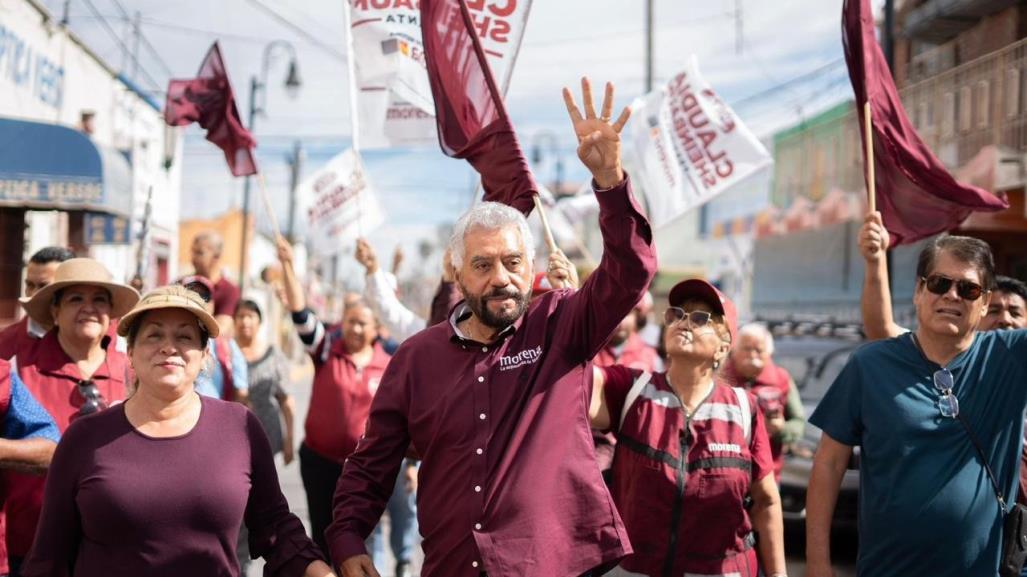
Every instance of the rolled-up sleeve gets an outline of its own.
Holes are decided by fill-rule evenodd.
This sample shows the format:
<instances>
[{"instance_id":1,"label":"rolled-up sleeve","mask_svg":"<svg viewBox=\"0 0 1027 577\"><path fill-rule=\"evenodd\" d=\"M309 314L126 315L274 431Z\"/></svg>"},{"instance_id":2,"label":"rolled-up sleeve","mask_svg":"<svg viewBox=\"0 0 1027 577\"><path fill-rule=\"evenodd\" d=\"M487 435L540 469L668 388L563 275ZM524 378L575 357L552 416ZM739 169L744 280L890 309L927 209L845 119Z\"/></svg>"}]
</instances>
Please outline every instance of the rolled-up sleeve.
<instances>
[{"instance_id":1,"label":"rolled-up sleeve","mask_svg":"<svg viewBox=\"0 0 1027 577\"><path fill-rule=\"evenodd\" d=\"M355 452L346 461L335 491L333 521L325 532L332 560L338 565L350 557L366 553L365 540L375 528L391 496L399 470L407 451L410 440L407 424L407 411L409 404L407 381L407 347L401 347L386 369L373 401L365 435L359 442Z\"/></svg>"},{"instance_id":2,"label":"rolled-up sleeve","mask_svg":"<svg viewBox=\"0 0 1027 577\"><path fill-rule=\"evenodd\" d=\"M245 513L245 523L250 532L248 540L252 555L265 558L264 575L270 577L298 577L303 575L311 562L324 559L321 552L306 534L303 524L289 509L289 505L281 490L269 442L260 422L252 413L247 413L247 433L250 439L252 486Z\"/></svg>"},{"instance_id":3,"label":"rolled-up sleeve","mask_svg":"<svg viewBox=\"0 0 1027 577\"><path fill-rule=\"evenodd\" d=\"M569 351L582 361L593 358L604 345L618 325L643 296L655 274L657 264L650 226L632 197L630 181L626 176L624 181L613 188L594 191L600 207L599 222L603 240L603 255L599 266L575 293L562 303L566 310L566 322L561 322L562 332Z\"/></svg>"}]
</instances>

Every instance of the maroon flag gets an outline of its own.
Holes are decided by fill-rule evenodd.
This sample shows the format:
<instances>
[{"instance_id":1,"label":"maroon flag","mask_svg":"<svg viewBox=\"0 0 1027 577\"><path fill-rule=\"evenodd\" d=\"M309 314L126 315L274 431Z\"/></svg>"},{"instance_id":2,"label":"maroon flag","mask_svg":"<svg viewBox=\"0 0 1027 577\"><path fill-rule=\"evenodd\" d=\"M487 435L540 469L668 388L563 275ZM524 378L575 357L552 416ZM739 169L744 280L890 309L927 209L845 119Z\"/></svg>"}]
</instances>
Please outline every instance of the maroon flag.
<instances>
[{"instance_id":1,"label":"maroon flag","mask_svg":"<svg viewBox=\"0 0 1027 577\"><path fill-rule=\"evenodd\" d=\"M207 131L207 139L222 149L233 176L253 175L258 172L252 151L257 142L241 123L233 92L219 47L216 41L204 59L196 78L187 80L173 79L169 81L164 121L173 126L181 126L196 122Z\"/></svg>"},{"instance_id":2,"label":"maroon flag","mask_svg":"<svg viewBox=\"0 0 1027 577\"><path fill-rule=\"evenodd\" d=\"M855 94L861 128L864 124L864 103L869 101L873 126L874 164L876 177L877 205L892 239L892 245L912 242L956 227L974 211L996 211L1008 208L1007 201L986 190L957 182L921 139L910 122L902 105L887 63L875 37L875 26L868 0L845 0L843 10L843 41L850 78Z\"/></svg>"},{"instance_id":3,"label":"maroon flag","mask_svg":"<svg viewBox=\"0 0 1027 577\"><path fill-rule=\"evenodd\" d=\"M538 190L506 112L464 0L420 0L422 36L428 72L434 100L440 145L444 153L450 157L466 159L481 175L486 200L502 202L516 208L526 215L533 209L533 196Z\"/></svg>"}]
</instances>

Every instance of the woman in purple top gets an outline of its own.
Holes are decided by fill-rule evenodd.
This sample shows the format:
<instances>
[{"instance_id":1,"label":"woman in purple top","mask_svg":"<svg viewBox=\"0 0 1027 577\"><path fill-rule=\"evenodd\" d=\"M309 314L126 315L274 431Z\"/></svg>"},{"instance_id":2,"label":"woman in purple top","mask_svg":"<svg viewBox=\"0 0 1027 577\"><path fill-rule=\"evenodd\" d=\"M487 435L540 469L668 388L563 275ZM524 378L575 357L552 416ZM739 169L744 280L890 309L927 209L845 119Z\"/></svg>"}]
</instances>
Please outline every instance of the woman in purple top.
<instances>
[{"instance_id":1,"label":"woman in purple top","mask_svg":"<svg viewBox=\"0 0 1027 577\"><path fill-rule=\"evenodd\" d=\"M269 442L257 418L241 405L199 396L193 389L194 379L209 360L205 341L218 335L218 325L197 295L179 285L154 290L123 318L118 333L129 338L128 352L138 381L136 392L127 401L91 418L80 419L68 428L54 455L35 544L21 572L27 577L48 576L237 576L236 541L242 522L250 529L250 551L266 559L265 575L323 577L333 575L315 545L308 539L300 522L290 511L279 486Z\"/></svg>"}]
</instances>

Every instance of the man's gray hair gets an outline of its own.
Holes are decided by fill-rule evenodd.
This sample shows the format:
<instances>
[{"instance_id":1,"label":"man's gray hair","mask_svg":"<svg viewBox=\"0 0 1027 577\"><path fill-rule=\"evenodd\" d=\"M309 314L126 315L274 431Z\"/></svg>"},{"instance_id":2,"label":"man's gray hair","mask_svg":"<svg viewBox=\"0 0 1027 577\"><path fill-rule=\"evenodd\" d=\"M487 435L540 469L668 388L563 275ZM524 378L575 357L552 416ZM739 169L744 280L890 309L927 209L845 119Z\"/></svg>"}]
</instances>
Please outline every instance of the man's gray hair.
<instances>
[{"instance_id":1,"label":"man's gray hair","mask_svg":"<svg viewBox=\"0 0 1027 577\"><path fill-rule=\"evenodd\" d=\"M452 263L455 269L461 269L465 254L464 237L468 231L474 229L497 230L509 226L515 226L519 229L527 252L526 256L529 262L534 262L535 252L535 243L532 233L525 217L521 212L507 205L496 202L481 202L472 208L459 218L454 227L449 243Z\"/></svg>"},{"instance_id":2,"label":"man's gray hair","mask_svg":"<svg viewBox=\"0 0 1027 577\"><path fill-rule=\"evenodd\" d=\"M772 333L768 330L767 326L761 323L749 323L744 325L739 329L738 334L739 338L746 336L751 336L764 341L768 354L774 354L774 339Z\"/></svg>"}]
</instances>

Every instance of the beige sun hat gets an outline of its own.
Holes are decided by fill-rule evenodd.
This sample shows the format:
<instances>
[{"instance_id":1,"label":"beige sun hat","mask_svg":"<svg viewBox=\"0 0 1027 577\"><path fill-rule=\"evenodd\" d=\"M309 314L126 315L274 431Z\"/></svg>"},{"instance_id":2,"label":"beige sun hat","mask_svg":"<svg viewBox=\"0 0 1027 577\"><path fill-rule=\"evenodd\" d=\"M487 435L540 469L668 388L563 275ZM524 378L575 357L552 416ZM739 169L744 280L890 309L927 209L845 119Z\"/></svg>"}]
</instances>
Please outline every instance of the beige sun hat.
<instances>
[{"instance_id":1,"label":"beige sun hat","mask_svg":"<svg viewBox=\"0 0 1027 577\"><path fill-rule=\"evenodd\" d=\"M211 314L207 312L204 301L196 292L179 285L169 285L154 289L142 297L138 304L122 317L118 327L118 334L123 337L127 336L134 323L144 313L152 310L178 308L193 314L206 329L210 337L217 337L220 331L218 323Z\"/></svg>"},{"instance_id":2,"label":"beige sun hat","mask_svg":"<svg viewBox=\"0 0 1027 577\"><path fill-rule=\"evenodd\" d=\"M22 305L29 317L47 329L53 328L54 322L51 309L55 292L76 285L98 286L107 289L111 295L111 318L115 319L127 313L139 300L139 293L133 288L127 285L114 282L112 275L106 267L98 261L90 258L74 258L61 263L55 270L53 282L38 291L29 299L22 301Z\"/></svg>"}]
</instances>

